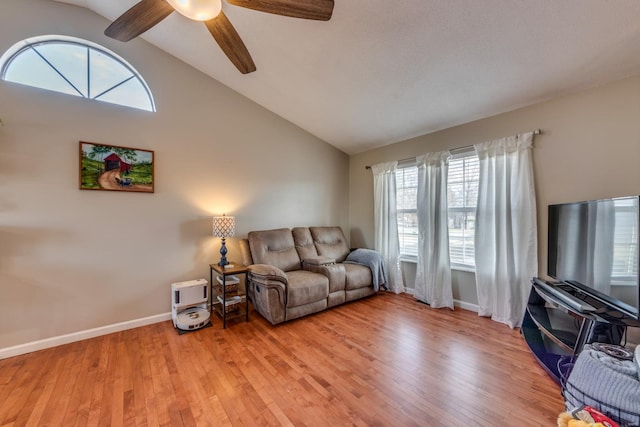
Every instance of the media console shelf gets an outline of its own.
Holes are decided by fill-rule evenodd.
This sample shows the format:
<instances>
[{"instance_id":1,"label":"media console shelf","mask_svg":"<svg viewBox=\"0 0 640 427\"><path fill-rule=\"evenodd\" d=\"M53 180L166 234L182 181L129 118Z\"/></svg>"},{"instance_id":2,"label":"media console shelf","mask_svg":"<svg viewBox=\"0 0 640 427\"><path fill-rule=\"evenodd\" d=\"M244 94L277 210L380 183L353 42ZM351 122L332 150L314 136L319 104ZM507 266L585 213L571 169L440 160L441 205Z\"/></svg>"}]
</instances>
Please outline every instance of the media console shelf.
<instances>
[{"instance_id":1,"label":"media console shelf","mask_svg":"<svg viewBox=\"0 0 640 427\"><path fill-rule=\"evenodd\" d=\"M586 294L577 295L575 291L569 286L558 286L592 307L595 311L580 311L575 308L575 304L568 303L565 298L549 291L549 284L535 277L522 323L521 332L528 346L538 361L545 370L556 382L560 383L561 375L558 363L562 357L578 355L586 343L601 342L620 345L627 326L640 326L640 322L625 316L596 299Z\"/></svg>"}]
</instances>

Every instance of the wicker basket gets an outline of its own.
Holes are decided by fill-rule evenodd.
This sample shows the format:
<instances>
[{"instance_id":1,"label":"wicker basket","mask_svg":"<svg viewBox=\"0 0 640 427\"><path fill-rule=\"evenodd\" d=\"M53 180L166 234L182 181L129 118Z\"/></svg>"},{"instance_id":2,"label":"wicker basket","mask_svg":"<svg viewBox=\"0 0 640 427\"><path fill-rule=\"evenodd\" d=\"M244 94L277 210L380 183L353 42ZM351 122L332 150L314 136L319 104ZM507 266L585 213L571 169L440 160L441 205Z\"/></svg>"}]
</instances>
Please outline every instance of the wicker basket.
<instances>
[{"instance_id":1,"label":"wicker basket","mask_svg":"<svg viewBox=\"0 0 640 427\"><path fill-rule=\"evenodd\" d=\"M228 300L226 306L224 306L224 310L225 314L229 314L234 313L240 310L242 304L245 300L243 296L239 299L231 303L230 304ZM221 299L221 295L220 297L219 295L217 304L221 307L221 311L223 305ZM226 298L230 298L228 294ZM235 297L230 297L233 298Z\"/></svg>"},{"instance_id":2,"label":"wicker basket","mask_svg":"<svg viewBox=\"0 0 640 427\"><path fill-rule=\"evenodd\" d=\"M562 390L562 395L565 401L565 406L568 411L576 408L571 407L570 402L578 402L584 405L590 406L598 410L617 423L621 427L640 427L640 414L631 412L615 407L609 403L603 401L585 392L570 382L569 377L575 363L576 356L563 356L558 361L558 371L560 375Z\"/></svg>"},{"instance_id":3,"label":"wicker basket","mask_svg":"<svg viewBox=\"0 0 640 427\"><path fill-rule=\"evenodd\" d=\"M224 286L227 295L236 295L239 289L239 285L240 283L238 280L231 282L228 280ZM222 281L222 279L219 275L215 280L215 286L217 286L221 293L223 288Z\"/></svg>"},{"instance_id":4,"label":"wicker basket","mask_svg":"<svg viewBox=\"0 0 640 427\"><path fill-rule=\"evenodd\" d=\"M231 284L227 284L224 288L225 288L225 292L227 296L234 296L238 293L239 287L239 283L235 283ZM219 288L221 294L222 292L222 285L217 285Z\"/></svg>"},{"instance_id":5,"label":"wicker basket","mask_svg":"<svg viewBox=\"0 0 640 427\"><path fill-rule=\"evenodd\" d=\"M225 314L230 314L238 312L240 308L239 305L241 304L237 303L232 305L227 305L225 308Z\"/></svg>"}]
</instances>

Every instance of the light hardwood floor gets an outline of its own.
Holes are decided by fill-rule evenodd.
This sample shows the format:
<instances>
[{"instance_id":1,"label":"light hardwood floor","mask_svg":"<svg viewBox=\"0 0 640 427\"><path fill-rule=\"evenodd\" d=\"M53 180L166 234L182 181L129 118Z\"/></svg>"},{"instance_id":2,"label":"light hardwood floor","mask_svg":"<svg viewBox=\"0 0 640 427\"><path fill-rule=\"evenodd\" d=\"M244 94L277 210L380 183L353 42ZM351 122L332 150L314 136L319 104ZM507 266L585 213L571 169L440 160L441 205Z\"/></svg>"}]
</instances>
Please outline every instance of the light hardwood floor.
<instances>
[{"instance_id":1,"label":"light hardwood floor","mask_svg":"<svg viewBox=\"0 0 640 427\"><path fill-rule=\"evenodd\" d=\"M564 405L558 387L534 360L519 332L465 310L434 310L405 295L381 294L275 327L253 312L249 323L233 322L224 331L217 317L212 327L178 336L170 321L79 342L0 361L0 426L15 425L91 426L96 425L223 425L244 426L272 425L317 426L553 426Z\"/></svg>"}]
</instances>

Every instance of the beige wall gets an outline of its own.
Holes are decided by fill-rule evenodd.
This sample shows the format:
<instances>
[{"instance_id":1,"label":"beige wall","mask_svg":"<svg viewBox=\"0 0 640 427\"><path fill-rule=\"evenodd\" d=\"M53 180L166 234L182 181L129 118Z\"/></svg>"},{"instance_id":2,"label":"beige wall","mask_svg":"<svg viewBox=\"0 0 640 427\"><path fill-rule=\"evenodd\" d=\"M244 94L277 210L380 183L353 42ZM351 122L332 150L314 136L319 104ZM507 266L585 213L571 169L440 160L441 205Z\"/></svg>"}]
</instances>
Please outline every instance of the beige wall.
<instances>
[{"instance_id":1,"label":"beige wall","mask_svg":"<svg viewBox=\"0 0 640 427\"><path fill-rule=\"evenodd\" d=\"M539 241L539 273L546 273L546 242L547 204L640 194L640 75L579 93L416 138L352 156L350 160L350 205L352 245L373 247L373 204L371 171L365 169L365 165L413 157L427 152L454 148L541 128L543 134L534 139L534 166L537 197ZM470 303L477 303L473 273L454 272L454 297ZM405 275L412 287L416 266L405 265Z\"/></svg>"},{"instance_id":2,"label":"beige wall","mask_svg":"<svg viewBox=\"0 0 640 427\"><path fill-rule=\"evenodd\" d=\"M168 312L170 308L169 285L174 282L209 276L208 264L218 260L220 240L211 237L211 215L224 213L236 215L238 238L255 229L309 225L340 225L348 231L348 156L138 38L125 44L107 38L101 33L109 22L84 9L44 0L1 0L0 5L0 52L25 38L42 34L66 34L102 44L125 58L142 73L154 94L158 112L154 114L67 96L0 81L0 116L6 125L0 129L0 349L73 332ZM78 190L78 140L129 146L156 151L156 190L155 194L85 191ZM229 258L238 257L237 238L229 240Z\"/></svg>"}]
</instances>

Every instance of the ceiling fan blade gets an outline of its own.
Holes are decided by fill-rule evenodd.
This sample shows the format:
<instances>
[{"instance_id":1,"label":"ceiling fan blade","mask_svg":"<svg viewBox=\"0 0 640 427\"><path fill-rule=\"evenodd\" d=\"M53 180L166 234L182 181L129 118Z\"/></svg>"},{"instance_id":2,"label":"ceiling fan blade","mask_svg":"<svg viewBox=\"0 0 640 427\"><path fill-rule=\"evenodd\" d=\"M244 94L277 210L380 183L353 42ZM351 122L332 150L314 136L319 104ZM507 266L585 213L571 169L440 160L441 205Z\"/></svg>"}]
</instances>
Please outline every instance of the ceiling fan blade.
<instances>
[{"instance_id":1,"label":"ceiling fan blade","mask_svg":"<svg viewBox=\"0 0 640 427\"><path fill-rule=\"evenodd\" d=\"M331 18L334 6L334 0L227 0L227 2L233 5L273 14L284 16L314 20L327 21Z\"/></svg>"},{"instance_id":2,"label":"ceiling fan blade","mask_svg":"<svg viewBox=\"0 0 640 427\"><path fill-rule=\"evenodd\" d=\"M173 7L163 0L142 0L128 10L113 22L105 31L105 35L120 41L126 42L134 38L143 33L161 21L174 11Z\"/></svg>"},{"instance_id":3,"label":"ceiling fan blade","mask_svg":"<svg viewBox=\"0 0 640 427\"><path fill-rule=\"evenodd\" d=\"M245 45L236 30L222 11L217 17L207 21L205 23L209 31L226 55L242 74L247 74L256 71L256 67Z\"/></svg>"}]
</instances>

